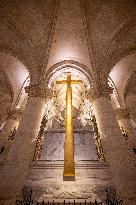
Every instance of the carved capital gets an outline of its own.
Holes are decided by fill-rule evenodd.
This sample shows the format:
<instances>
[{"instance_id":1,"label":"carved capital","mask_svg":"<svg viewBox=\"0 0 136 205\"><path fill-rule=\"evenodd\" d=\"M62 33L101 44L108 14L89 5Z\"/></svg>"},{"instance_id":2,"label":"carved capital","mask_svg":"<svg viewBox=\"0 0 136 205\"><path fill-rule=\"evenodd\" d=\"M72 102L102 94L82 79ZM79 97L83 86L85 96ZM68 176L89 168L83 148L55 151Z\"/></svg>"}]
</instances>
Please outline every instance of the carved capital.
<instances>
[{"instance_id":1,"label":"carved capital","mask_svg":"<svg viewBox=\"0 0 136 205\"><path fill-rule=\"evenodd\" d=\"M37 83L29 85L31 86L26 86L25 89L26 93L28 93L28 96L31 97L36 97L45 98L46 94L46 88L44 84L39 82Z\"/></svg>"},{"instance_id":2,"label":"carved capital","mask_svg":"<svg viewBox=\"0 0 136 205\"><path fill-rule=\"evenodd\" d=\"M116 108L115 110L114 110L118 120L125 119L126 118L130 118L129 115L129 113L127 109Z\"/></svg>"},{"instance_id":3,"label":"carved capital","mask_svg":"<svg viewBox=\"0 0 136 205\"><path fill-rule=\"evenodd\" d=\"M21 110L18 108L13 108L15 109L8 110L7 114L8 116L8 118L15 120L19 120L22 114Z\"/></svg>"},{"instance_id":4,"label":"carved capital","mask_svg":"<svg viewBox=\"0 0 136 205\"><path fill-rule=\"evenodd\" d=\"M47 87L46 90L46 99L48 99L52 97L53 95L53 91Z\"/></svg>"},{"instance_id":5,"label":"carved capital","mask_svg":"<svg viewBox=\"0 0 136 205\"><path fill-rule=\"evenodd\" d=\"M112 88L107 85L108 86L104 85L100 85L102 86L92 88L89 90L88 97L93 101L94 101L99 98L103 97L110 98L110 94L112 94L113 90L113 88Z\"/></svg>"}]
</instances>

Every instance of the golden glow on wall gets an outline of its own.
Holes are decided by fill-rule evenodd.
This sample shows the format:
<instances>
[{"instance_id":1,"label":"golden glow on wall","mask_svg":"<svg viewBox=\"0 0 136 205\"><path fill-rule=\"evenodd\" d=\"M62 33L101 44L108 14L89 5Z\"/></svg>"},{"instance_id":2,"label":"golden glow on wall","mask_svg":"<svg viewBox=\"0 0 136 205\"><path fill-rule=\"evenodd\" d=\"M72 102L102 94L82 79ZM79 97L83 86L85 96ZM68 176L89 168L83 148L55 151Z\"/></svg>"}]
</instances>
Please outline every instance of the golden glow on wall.
<instances>
[{"instance_id":1,"label":"golden glow on wall","mask_svg":"<svg viewBox=\"0 0 136 205\"><path fill-rule=\"evenodd\" d=\"M48 99L45 105L45 114L43 114L47 116L47 124L46 129L52 128L52 124L54 119L58 121L61 125L64 125L65 112L66 108L66 97L67 85L66 83L68 74L69 75L71 75L72 85L71 83L72 93L72 101L73 117L78 117L78 119L80 119L82 124L85 125L89 123L91 118L92 113L92 105L90 101L86 99L86 93L90 87L89 81L85 74L80 71L68 66L69 67L65 67L61 70L54 69L49 81L48 86L52 94L51 95L50 99ZM59 81L61 81L61 83L55 83ZM75 84L74 80L77 80ZM82 83L77 83L77 82L81 82L82 80Z\"/></svg>"},{"instance_id":2,"label":"golden glow on wall","mask_svg":"<svg viewBox=\"0 0 136 205\"><path fill-rule=\"evenodd\" d=\"M52 77L50 79L48 86L55 94L57 98L57 103L61 111L65 109L66 107L66 94L67 86L64 82L64 84L56 84L56 81L61 81L65 82L66 78L67 80L67 75L70 74L72 80L82 80L83 83L78 84L74 84L74 83L71 85L72 89L72 104L76 109L80 109L79 108L82 102L82 97L81 95L90 88L90 85L88 80L86 76L80 71L70 67L67 67L54 73Z\"/></svg>"}]
</instances>

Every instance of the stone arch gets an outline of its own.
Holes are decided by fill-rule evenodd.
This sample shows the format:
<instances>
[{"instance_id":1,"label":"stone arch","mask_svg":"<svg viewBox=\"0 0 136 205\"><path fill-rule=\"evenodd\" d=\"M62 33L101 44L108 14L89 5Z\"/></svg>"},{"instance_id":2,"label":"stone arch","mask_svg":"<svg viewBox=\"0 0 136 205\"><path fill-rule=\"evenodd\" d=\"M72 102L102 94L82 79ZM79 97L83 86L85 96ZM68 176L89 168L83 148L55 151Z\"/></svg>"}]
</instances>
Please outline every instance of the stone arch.
<instances>
[{"instance_id":1,"label":"stone arch","mask_svg":"<svg viewBox=\"0 0 136 205\"><path fill-rule=\"evenodd\" d=\"M92 86L94 82L93 83L93 78L91 72L90 74L90 69L86 66L76 61L70 60L66 60L59 62L50 67L46 73L45 74L46 83L47 85L50 78L54 73L54 72L62 69L63 68L68 66L73 67L83 73L89 81L90 85L91 86Z\"/></svg>"},{"instance_id":2,"label":"stone arch","mask_svg":"<svg viewBox=\"0 0 136 205\"><path fill-rule=\"evenodd\" d=\"M105 65L107 72L106 76L107 75L108 76L114 66L122 59L128 56L136 53L135 39L136 27L136 18L130 18L127 22L122 25L121 28L116 31L112 38L107 50L107 56L105 61ZM125 45L125 41L127 42L128 40L128 45ZM129 38L131 38L131 42L129 42Z\"/></svg>"},{"instance_id":3,"label":"stone arch","mask_svg":"<svg viewBox=\"0 0 136 205\"><path fill-rule=\"evenodd\" d=\"M8 51L4 52L0 52L0 62L1 70L5 72L5 73L8 77L9 81L12 86L13 98L12 106L14 106L15 103L18 95L19 90L20 92L21 87L24 82L24 81L29 75L29 71L22 63L18 58L14 57L11 52L7 52Z\"/></svg>"},{"instance_id":4,"label":"stone arch","mask_svg":"<svg viewBox=\"0 0 136 205\"><path fill-rule=\"evenodd\" d=\"M31 76L31 72L25 61L22 57L23 56L19 55L19 53L15 51L15 50L11 48L6 46L5 44L5 46L1 45L0 46L0 53L4 53L10 56L15 58L19 61L25 66L28 71L30 76Z\"/></svg>"},{"instance_id":5,"label":"stone arch","mask_svg":"<svg viewBox=\"0 0 136 205\"><path fill-rule=\"evenodd\" d=\"M25 101L23 102L27 101L28 97L27 99L28 95L29 94L25 93L25 87L28 86L29 86L30 81L30 77L29 76L27 77L26 78L23 83L19 91L18 95L16 99L16 101L15 101L13 106L15 107L19 107L22 102L20 101ZM23 107L25 106L24 104ZM22 98L23 96L23 100ZM22 107L21 108L22 110Z\"/></svg>"},{"instance_id":6,"label":"stone arch","mask_svg":"<svg viewBox=\"0 0 136 205\"><path fill-rule=\"evenodd\" d=\"M128 51L121 60L117 62L111 71L109 75L112 79L114 82L116 86L117 83L117 88L118 94L120 97L120 106L125 107L126 107L125 98L125 94L127 86L130 80L132 75L135 70L136 55L136 51L129 52Z\"/></svg>"},{"instance_id":7,"label":"stone arch","mask_svg":"<svg viewBox=\"0 0 136 205\"><path fill-rule=\"evenodd\" d=\"M113 62L110 66L111 70L109 70L109 73L107 74L109 74L114 66L123 59L127 57L128 56L135 54L136 54L136 47L131 47L131 48L124 50L124 51L121 56L120 56L116 59L117 60Z\"/></svg>"},{"instance_id":8,"label":"stone arch","mask_svg":"<svg viewBox=\"0 0 136 205\"><path fill-rule=\"evenodd\" d=\"M112 98L114 99L115 96L116 99L114 100L118 101L114 104L116 104L118 103L118 106L121 106L121 101L119 93L117 88L114 82L110 76L108 78L109 83L110 81L111 83L111 84L114 90L113 91L113 95L116 95ZM116 105L116 106L117 106L117 105Z\"/></svg>"}]
</instances>

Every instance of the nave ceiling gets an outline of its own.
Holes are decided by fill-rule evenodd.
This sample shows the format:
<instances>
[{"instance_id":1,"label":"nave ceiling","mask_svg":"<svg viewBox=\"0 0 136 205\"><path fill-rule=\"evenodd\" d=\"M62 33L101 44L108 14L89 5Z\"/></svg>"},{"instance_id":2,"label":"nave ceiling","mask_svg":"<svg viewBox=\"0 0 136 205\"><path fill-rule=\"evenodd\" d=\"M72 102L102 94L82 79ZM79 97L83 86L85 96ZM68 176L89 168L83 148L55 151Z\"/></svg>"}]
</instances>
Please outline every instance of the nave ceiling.
<instances>
[{"instance_id":1,"label":"nave ceiling","mask_svg":"<svg viewBox=\"0 0 136 205\"><path fill-rule=\"evenodd\" d=\"M50 72L50 68L59 63L65 61L71 61L79 63L84 66L91 77L92 81L92 84L103 84L107 82L109 73L117 89L122 106L135 107L134 103L135 99L130 102L129 97L130 89L136 85L132 82L136 81L132 74L135 69L136 61L135 55L136 41L136 1L132 0L120 0L116 1L110 0L69 0L48 0L44 1L34 0L27 1L7 0L0 0L0 47L0 70L4 71L5 79L2 83L6 88L6 93L10 93L15 97L10 97L10 106L13 104L25 79L29 75L32 83L38 80L39 81L46 77L46 72ZM9 92L9 87L7 90L7 85L10 85L11 92Z\"/></svg>"}]
</instances>

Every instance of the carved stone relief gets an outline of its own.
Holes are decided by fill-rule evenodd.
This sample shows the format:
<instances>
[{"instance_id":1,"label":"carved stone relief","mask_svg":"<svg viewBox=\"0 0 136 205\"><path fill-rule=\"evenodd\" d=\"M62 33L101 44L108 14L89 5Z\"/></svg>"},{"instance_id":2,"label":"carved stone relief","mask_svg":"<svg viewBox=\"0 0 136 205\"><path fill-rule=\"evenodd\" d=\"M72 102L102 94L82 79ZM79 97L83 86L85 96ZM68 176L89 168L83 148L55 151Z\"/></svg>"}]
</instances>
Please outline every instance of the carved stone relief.
<instances>
[{"instance_id":1,"label":"carved stone relief","mask_svg":"<svg viewBox=\"0 0 136 205\"><path fill-rule=\"evenodd\" d=\"M89 201L94 202L96 198L96 200L100 201L104 200L106 191L106 187L102 186L95 187L91 187L90 185L69 185L60 184L56 185L51 185L45 186L41 188L37 187L34 187L34 194L38 200L38 201L42 201L44 198L45 202L47 200L55 199L53 200L62 199L68 199L66 200L75 199L84 199L91 200Z\"/></svg>"}]
</instances>

